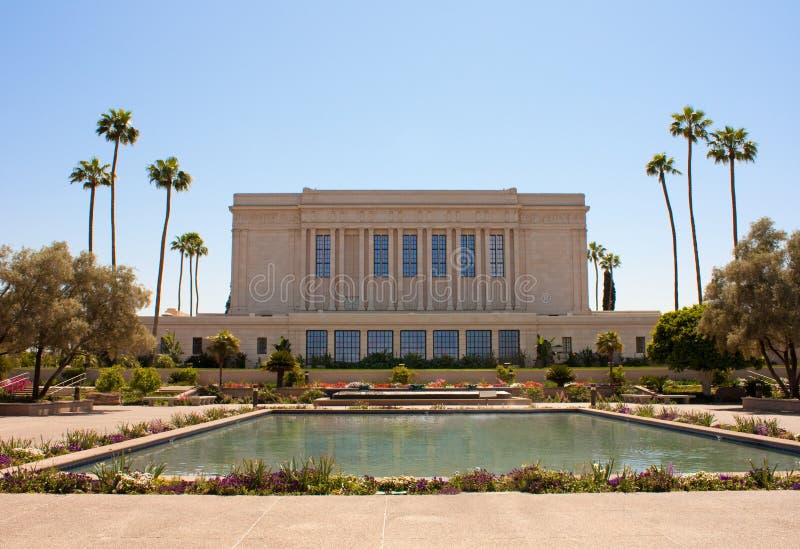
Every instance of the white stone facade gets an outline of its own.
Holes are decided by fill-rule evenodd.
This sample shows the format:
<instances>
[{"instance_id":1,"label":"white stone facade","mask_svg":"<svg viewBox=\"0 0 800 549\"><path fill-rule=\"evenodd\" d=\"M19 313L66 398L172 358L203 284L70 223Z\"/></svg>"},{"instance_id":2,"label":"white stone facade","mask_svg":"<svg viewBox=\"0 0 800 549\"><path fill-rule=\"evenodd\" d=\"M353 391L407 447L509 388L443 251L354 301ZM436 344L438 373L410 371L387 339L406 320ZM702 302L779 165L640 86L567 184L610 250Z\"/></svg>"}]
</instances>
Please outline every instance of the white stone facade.
<instances>
[{"instance_id":1,"label":"white stone facade","mask_svg":"<svg viewBox=\"0 0 800 549\"><path fill-rule=\"evenodd\" d=\"M174 332L188 355L201 339L225 327L239 337L250 362L265 357L280 335L291 339L295 353L320 352L320 339L326 339L326 352L341 359L362 357L375 348L391 349L397 357L410 348L429 358L443 354L491 351L496 356L508 353L516 338L520 350L533 359L537 333L577 352L593 345L597 332L618 330L629 356L636 355L658 319L658 312L593 312L589 310L586 228L586 207L583 194L522 194L513 189L494 191L327 191L306 189L297 194L236 194L230 209L233 215L231 302L229 314L161 318L160 330ZM316 343L316 349L306 349L307 340Z\"/></svg>"}]
</instances>

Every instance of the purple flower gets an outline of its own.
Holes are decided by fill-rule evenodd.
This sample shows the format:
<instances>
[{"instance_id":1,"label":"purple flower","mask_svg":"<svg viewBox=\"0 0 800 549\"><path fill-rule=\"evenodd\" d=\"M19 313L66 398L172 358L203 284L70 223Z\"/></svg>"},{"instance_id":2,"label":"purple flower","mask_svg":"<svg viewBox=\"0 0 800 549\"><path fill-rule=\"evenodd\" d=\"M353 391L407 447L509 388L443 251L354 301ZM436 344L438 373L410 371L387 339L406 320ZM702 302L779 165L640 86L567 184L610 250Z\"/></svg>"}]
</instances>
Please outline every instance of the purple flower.
<instances>
[{"instance_id":1,"label":"purple flower","mask_svg":"<svg viewBox=\"0 0 800 549\"><path fill-rule=\"evenodd\" d=\"M754 429L754 433L758 435L766 436L768 433L766 425L762 424L758 424L760 425L756 425Z\"/></svg>"},{"instance_id":2,"label":"purple flower","mask_svg":"<svg viewBox=\"0 0 800 549\"><path fill-rule=\"evenodd\" d=\"M719 474L718 477L719 480L724 481L728 481L733 479L734 477L730 475L723 474Z\"/></svg>"},{"instance_id":3,"label":"purple flower","mask_svg":"<svg viewBox=\"0 0 800 549\"><path fill-rule=\"evenodd\" d=\"M72 443L68 445L67 450L70 452L78 452L83 450L84 449L81 445L80 443Z\"/></svg>"},{"instance_id":4,"label":"purple flower","mask_svg":"<svg viewBox=\"0 0 800 549\"><path fill-rule=\"evenodd\" d=\"M11 465L11 457L9 456L4 454L0 454L0 468L5 468Z\"/></svg>"},{"instance_id":5,"label":"purple flower","mask_svg":"<svg viewBox=\"0 0 800 549\"><path fill-rule=\"evenodd\" d=\"M795 482L797 483L793 483L790 489L793 490L800 490L800 482Z\"/></svg>"},{"instance_id":6,"label":"purple flower","mask_svg":"<svg viewBox=\"0 0 800 549\"><path fill-rule=\"evenodd\" d=\"M122 434L111 434L113 435L108 435L107 439L110 444L122 442L128 439L127 438L126 436Z\"/></svg>"},{"instance_id":7,"label":"purple flower","mask_svg":"<svg viewBox=\"0 0 800 549\"><path fill-rule=\"evenodd\" d=\"M608 484L613 487L617 487L618 486L620 481L619 477L612 477L608 479Z\"/></svg>"},{"instance_id":8,"label":"purple flower","mask_svg":"<svg viewBox=\"0 0 800 549\"><path fill-rule=\"evenodd\" d=\"M617 412L623 414L630 414L632 411L631 407L625 406L618 409Z\"/></svg>"}]
</instances>

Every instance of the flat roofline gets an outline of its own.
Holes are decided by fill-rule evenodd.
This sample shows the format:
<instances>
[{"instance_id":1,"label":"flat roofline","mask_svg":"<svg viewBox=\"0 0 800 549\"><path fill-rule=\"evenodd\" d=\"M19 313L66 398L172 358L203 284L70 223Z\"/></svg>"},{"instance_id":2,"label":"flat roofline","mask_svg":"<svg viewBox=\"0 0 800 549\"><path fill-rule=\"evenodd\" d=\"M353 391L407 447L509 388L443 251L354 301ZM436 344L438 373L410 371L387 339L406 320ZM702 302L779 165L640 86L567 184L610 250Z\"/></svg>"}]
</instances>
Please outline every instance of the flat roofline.
<instances>
[{"instance_id":1,"label":"flat roofline","mask_svg":"<svg viewBox=\"0 0 800 549\"><path fill-rule=\"evenodd\" d=\"M562 206L581 207L585 206L585 195L581 193L518 193L516 188L493 190L432 190L428 189L412 190L372 190L368 189L354 190L318 190L305 188L302 193L234 193L233 207L240 206L319 206L358 205L379 207L403 205L416 206L454 205L479 207L490 206Z\"/></svg>"}]
</instances>

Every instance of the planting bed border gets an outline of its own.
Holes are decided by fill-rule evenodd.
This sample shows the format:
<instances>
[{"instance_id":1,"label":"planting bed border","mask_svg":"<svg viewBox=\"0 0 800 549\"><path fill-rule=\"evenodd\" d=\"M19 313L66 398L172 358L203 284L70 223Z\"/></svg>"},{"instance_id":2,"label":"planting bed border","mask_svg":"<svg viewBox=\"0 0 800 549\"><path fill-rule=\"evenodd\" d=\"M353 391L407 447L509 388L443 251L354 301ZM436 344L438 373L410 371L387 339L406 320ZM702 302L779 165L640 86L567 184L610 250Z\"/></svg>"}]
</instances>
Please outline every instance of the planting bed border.
<instances>
[{"instance_id":1,"label":"planting bed border","mask_svg":"<svg viewBox=\"0 0 800 549\"><path fill-rule=\"evenodd\" d=\"M678 422L618 413L609 411L578 407L515 409L478 406L469 408L447 409L383 409L349 410L342 409L274 408L261 409L213 421L129 440L113 444L27 463L2 470L0 474L18 469L32 470L50 468L64 469L109 459L114 455L152 446L270 414L287 415L307 414L314 415L375 415L380 414L403 415L460 414L508 414L577 413L618 421L638 423L664 429L668 429L698 436L747 444L753 446L774 449L800 456L800 442ZM185 474L184 479L191 480L194 476Z\"/></svg>"}]
</instances>

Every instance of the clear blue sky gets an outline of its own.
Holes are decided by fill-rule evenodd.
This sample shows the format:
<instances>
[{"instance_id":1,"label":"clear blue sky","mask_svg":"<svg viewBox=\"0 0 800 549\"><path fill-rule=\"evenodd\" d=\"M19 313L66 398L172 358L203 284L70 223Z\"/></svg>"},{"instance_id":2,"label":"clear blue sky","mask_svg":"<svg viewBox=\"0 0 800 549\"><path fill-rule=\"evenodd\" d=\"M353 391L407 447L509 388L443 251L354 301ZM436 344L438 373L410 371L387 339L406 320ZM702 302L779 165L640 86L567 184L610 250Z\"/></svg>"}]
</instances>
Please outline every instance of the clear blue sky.
<instances>
[{"instance_id":1,"label":"clear blue sky","mask_svg":"<svg viewBox=\"0 0 800 549\"><path fill-rule=\"evenodd\" d=\"M66 239L75 253L86 246L88 193L68 184L67 175L78 161L96 155L110 163L113 147L94 135L97 118L110 107L132 110L141 138L134 147L121 150L118 173L118 261L136 267L142 283L154 289L165 196L146 181L145 165L173 154L196 180L190 192L175 197L169 235L195 230L205 238L211 255L201 263L201 312L222 311L228 294L230 274L230 204L234 192L299 192L305 186L325 189L516 188L521 192L583 192L590 207L587 235L622 256L623 268L616 273L619 309L672 309L671 243L665 208L657 181L644 175L644 165L656 152L667 151L685 172L686 142L668 134L669 115L688 103L705 110L716 123L747 127L760 149L757 164L737 167L740 231L765 214L786 230L798 229L797 129L800 125L799 94L800 10L795 2L613 2L549 3L493 1L413 2L41 2L4 2L0 11L0 183L3 200L0 241L18 248ZM727 263L731 249L728 171L705 160L703 148L695 156L695 204L704 284L713 266ZM696 301L685 177L668 180L678 222L682 305ZM100 259L109 262L108 192L102 191L97 205L95 236ZM176 306L178 257L168 254L162 306Z\"/></svg>"}]
</instances>

